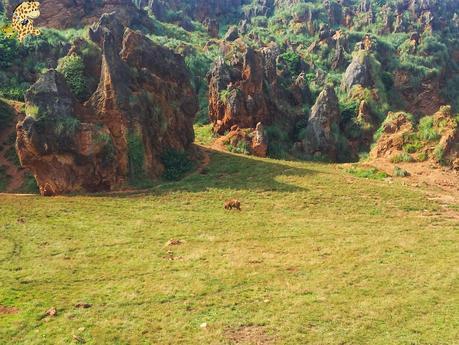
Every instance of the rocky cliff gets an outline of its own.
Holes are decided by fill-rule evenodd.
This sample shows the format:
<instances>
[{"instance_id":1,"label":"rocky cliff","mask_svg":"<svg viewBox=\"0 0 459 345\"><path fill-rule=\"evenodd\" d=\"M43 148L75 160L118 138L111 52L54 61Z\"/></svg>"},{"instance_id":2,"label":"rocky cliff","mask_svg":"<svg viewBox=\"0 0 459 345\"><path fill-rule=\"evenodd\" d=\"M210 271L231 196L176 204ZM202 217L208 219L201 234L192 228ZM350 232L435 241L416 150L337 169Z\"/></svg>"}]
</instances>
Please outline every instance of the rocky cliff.
<instances>
[{"instance_id":1,"label":"rocky cliff","mask_svg":"<svg viewBox=\"0 0 459 345\"><path fill-rule=\"evenodd\" d=\"M85 103L77 101L62 75L54 70L47 71L26 94L26 108L35 110L34 117L29 116L17 125L17 148L22 165L30 169L36 178L42 194L51 195L79 191L104 191L118 188L135 178L158 178L164 170L160 155L169 150L190 151L194 137L192 125L197 108L196 97L190 83L190 77L182 58L171 51L155 44L142 34L125 27L115 14L103 14L95 28L91 29L90 36L101 50L100 80L96 90Z\"/></svg>"}]
</instances>

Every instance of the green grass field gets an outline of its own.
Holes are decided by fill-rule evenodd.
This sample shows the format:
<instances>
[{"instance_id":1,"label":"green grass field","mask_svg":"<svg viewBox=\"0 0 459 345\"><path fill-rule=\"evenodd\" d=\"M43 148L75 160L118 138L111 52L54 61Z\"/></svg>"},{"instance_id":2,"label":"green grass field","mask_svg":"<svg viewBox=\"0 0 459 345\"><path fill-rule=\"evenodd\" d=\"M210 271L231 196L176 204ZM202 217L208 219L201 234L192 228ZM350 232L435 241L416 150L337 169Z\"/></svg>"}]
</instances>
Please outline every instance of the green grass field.
<instances>
[{"instance_id":1,"label":"green grass field","mask_svg":"<svg viewBox=\"0 0 459 345\"><path fill-rule=\"evenodd\" d=\"M458 276L458 220L433 201L428 201L423 190L381 180L357 178L336 165L268 160L214 152L205 174L192 174L180 182L158 185L147 193L112 195L54 197L0 195L0 306L17 309L17 313L0 313L0 344L233 344L459 344ZM223 202L230 198L239 198L243 212L223 210ZM55 317L43 317L51 306L59 311ZM92 304L88 309L74 308L79 301ZM183 240L181 245L166 246L170 239Z\"/></svg>"}]
</instances>

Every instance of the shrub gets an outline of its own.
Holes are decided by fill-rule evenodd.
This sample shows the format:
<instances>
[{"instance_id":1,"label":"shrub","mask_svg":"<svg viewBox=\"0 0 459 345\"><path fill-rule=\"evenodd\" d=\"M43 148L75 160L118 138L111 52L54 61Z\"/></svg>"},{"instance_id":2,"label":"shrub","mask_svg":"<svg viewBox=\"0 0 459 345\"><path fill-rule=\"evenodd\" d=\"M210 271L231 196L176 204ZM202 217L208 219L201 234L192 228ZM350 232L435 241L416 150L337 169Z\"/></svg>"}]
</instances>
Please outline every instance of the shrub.
<instances>
[{"instance_id":1,"label":"shrub","mask_svg":"<svg viewBox=\"0 0 459 345\"><path fill-rule=\"evenodd\" d=\"M428 155L427 152L422 152L417 155L417 161L422 162L426 161L428 159Z\"/></svg>"},{"instance_id":2,"label":"shrub","mask_svg":"<svg viewBox=\"0 0 459 345\"><path fill-rule=\"evenodd\" d=\"M442 165L446 165L445 154L445 148L439 145L434 149L433 155L434 153L434 157L437 162Z\"/></svg>"},{"instance_id":3,"label":"shrub","mask_svg":"<svg viewBox=\"0 0 459 345\"><path fill-rule=\"evenodd\" d=\"M13 114L9 106L5 103L0 100L0 131L8 125L9 123L13 118Z\"/></svg>"},{"instance_id":4,"label":"shrub","mask_svg":"<svg viewBox=\"0 0 459 345\"><path fill-rule=\"evenodd\" d=\"M75 96L81 100L85 99L89 96L88 85L84 72L85 67L82 58L76 55L72 55L64 57L60 61L57 70L64 75L64 77Z\"/></svg>"},{"instance_id":5,"label":"shrub","mask_svg":"<svg viewBox=\"0 0 459 345\"><path fill-rule=\"evenodd\" d=\"M129 179L131 183L135 183L138 179L142 179L145 177L144 164L145 159L144 154L144 146L142 138L139 134L129 133L128 136L128 148L129 170Z\"/></svg>"},{"instance_id":6,"label":"shrub","mask_svg":"<svg viewBox=\"0 0 459 345\"><path fill-rule=\"evenodd\" d=\"M76 118L72 117L66 117L57 120L54 125L54 131L57 137L71 137L78 129L80 125L80 121Z\"/></svg>"},{"instance_id":7,"label":"shrub","mask_svg":"<svg viewBox=\"0 0 459 345\"><path fill-rule=\"evenodd\" d=\"M408 177L410 175L408 171L397 166L395 166L394 169L393 176L398 177Z\"/></svg>"},{"instance_id":8,"label":"shrub","mask_svg":"<svg viewBox=\"0 0 459 345\"><path fill-rule=\"evenodd\" d=\"M160 158L163 164L164 164L165 170L163 174L163 178L170 181L176 181L181 179L187 172L191 171L193 167L193 163L189 158L186 152L173 149L169 149L162 154Z\"/></svg>"},{"instance_id":9,"label":"shrub","mask_svg":"<svg viewBox=\"0 0 459 345\"><path fill-rule=\"evenodd\" d=\"M0 167L0 192L4 192L6 189L9 183L9 181L11 178L7 173L5 168L1 166Z\"/></svg>"},{"instance_id":10,"label":"shrub","mask_svg":"<svg viewBox=\"0 0 459 345\"><path fill-rule=\"evenodd\" d=\"M412 156L406 152L402 152L391 158L391 162L394 163L409 162L413 162L414 160Z\"/></svg>"},{"instance_id":11,"label":"shrub","mask_svg":"<svg viewBox=\"0 0 459 345\"><path fill-rule=\"evenodd\" d=\"M5 69L13 65L14 61L17 59L19 50L17 40L13 38L13 39L6 37L0 29L0 69Z\"/></svg>"},{"instance_id":12,"label":"shrub","mask_svg":"<svg viewBox=\"0 0 459 345\"><path fill-rule=\"evenodd\" d=\"M266 128L266 133L268 140L268 156L273 158L282 159L287 157L288 148L287 144L289 140L288 134L284 131L283 131L277 126L273 125Z\"/></svg>"},{"instance_id":13,"label":"shrub","mask_svg":"<svg viewBox=\"0 0 459 345\"><path fill-rule=\"evenodd\" d=\"M24 176L24 180L22 185L17 192L31 194L37 194L39 193L39 189L36 181L33 175L32 175L28 172L26 172Z\"/></svg>"},{"instance_id":14,"label":"shrub","mask_svg":"<svg viewBox=\"0 0 459 345\"><path fill-rule=\"evenodd\" d=\"M433 141L437 140L441 137L440 136L436 131L434 127L434 123L433 116L426 116L428 117L423 117L420 121L418 127L418 136L420 140L429 141Z\"/></svg>"}]
</instances>

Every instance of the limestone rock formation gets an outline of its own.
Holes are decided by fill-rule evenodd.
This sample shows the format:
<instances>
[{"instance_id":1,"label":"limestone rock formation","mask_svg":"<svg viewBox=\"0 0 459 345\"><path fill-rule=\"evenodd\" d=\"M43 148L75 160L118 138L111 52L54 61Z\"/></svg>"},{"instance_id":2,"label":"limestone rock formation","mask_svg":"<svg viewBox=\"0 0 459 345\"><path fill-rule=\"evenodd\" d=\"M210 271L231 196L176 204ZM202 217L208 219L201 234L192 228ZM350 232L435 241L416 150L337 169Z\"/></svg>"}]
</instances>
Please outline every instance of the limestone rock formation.
<instances>
[{"instance_id":1,"label":"limestone rock formation","mask_svg":"<svg viewBox=\"0 0 459 345\"><path fill-rule=\"evenodd\" d=\"M154 43L140 33L124 27L115 14L103 14L95 28L91 30L90 37L101 49L100 81L96 90L85 104L78 103L61 75L52 70L43 75L26 95L27 107L36 109L37 118L28 117L17 125L17 149L23 165L32 171L44 196L79 191L90 192L115 189L134 178L157 178L164 170L160 155L169 150L191 150L194 137L193 120L198 108L196 99L183 58L169 50Z\"/></svg>"},{"instance_id":2,"label":"limestone rock formation","mask_svg":"<svg viewBox=\"0 0 459 345\"><path fill-rule=\"evenodd\" d=\"M346 92L350 92L355 85L360 85L365 88L373 86L373 78L371 72L371 64L369 55L363 51L361 51L355 55L351 63L347 68L343 77L342 83L342 87Z\"/></svg>"},{"instance_id":3,"label":"limestone rock formation","mask_svg":"<svg viewBox=\"0 0 459 345\"><path fill-rule=\"evenodd\" d=\"M316 102L312 108L311 113L306 130L306 134L303 143L303 147L306 154L310 156L317 156L317 155L335 160L337 155L336 140L336 135L339 128L340 114L338 99L334 90L332 87L326 86L319 96Z\"/></svg>"}]
</instances>

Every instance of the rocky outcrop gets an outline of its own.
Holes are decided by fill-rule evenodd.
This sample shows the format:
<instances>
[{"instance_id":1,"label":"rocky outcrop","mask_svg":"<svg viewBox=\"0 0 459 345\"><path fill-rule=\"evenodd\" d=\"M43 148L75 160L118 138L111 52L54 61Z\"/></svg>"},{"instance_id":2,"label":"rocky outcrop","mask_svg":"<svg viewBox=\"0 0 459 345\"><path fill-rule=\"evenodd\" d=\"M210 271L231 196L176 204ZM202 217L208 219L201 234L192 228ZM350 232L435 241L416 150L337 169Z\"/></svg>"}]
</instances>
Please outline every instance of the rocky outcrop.
<instances>
[{"instance_id":1,"label":"rocky outcrop","mask_svg":"<svg viewBox=\"0 0 459 345\"><path fill-rule=\"evenodd\" d=\"M146 26L153 29L146 13L135 6L134 1L118 0L102 0L98 1L88 0L40 0L41 11L41 15L35 22L36 25L51 28L63 29L75 27L80 27L97 22L98 18L104 13L116 12L120 21L126 26ZM24 0L8 0L7 8L10 14L17 5ZM141 4L146 6L146 0Z\"/></svg>"},{"instance_id":2,"label":"rocky outcrop","mask_svg":"<svg viewBox=\"0 0 459 345\"><path fill-rule=\"evenodd\" d=\"M260 157L265 157L267 156L268 148L268 139L267 134L265 130L265 128L261 122L259 122L256 127L254 133L252 141L252 145L251 150L252 148L253 155Z\"/></svg>"},{"instance_id":3,"label":"rocky outcrop","mask_svg":"<svg viewBox=\"0 0 459 345\"><path fill-rule=\"evenodd\" d=\"M370 156L372 159L385 157L390 159L402 151L405 143L404 138L408 136L414 130L412 121L409 118L406 113L399 112L397 113L389 113L387 118L380 129L381 135L376 145L371 151Z\"/></svg>"},{"instance_id":4,"label":"rocky outcrop","mask_svg":"<svg viewBox=\"0 0 459 345\"><path fill-rule=\"evenodd\" d=\"M243 56L242 66L240 68L229 66L221 59L217 60L208 76L209 86L209 114L215 132L221 134L230 129L234 124L242 128L254 128L258 122L270 123L269 101L263 91L264 71L264 63L262 54L249 48Z\"/></svg>"},{"instance_id":5,"label":"rocky outcrop","mask_svg":"<svg viewBox=\"0 0 459 345\"><path fill-rule=\"evenodd\" d=\"M169 150L190 150L194 138L193 129L193 120L198 108L196 99L183 58L165 48L155 44L140 33L124 27L114 13L103 15L98 24L90 33L91 39L100 47L102 54L99 86L85 104L80 104L73 96L63 77L57 72L52 70L43 75L27 94L26 99L28 107L36 110L35 118L29 116L17 125L17 150L23 165L31 170L37 181L43 196L82 191L90 192L117 189L134 178L158 178L164 170L160 155Z\"/></svg>"},{"instance_id":6,"label":"rocky outcrop","mask_svg":"<svg viewBox=\"0 0 459 345\"><path fill-rule=\"evenodd\" d=\"M395 162L402 161L411 162L428 160L459 170L459 124L453 115L451 107L444 106L432 116L422 117L416 126L411 116L403 112L395 113L390 113L380 130L381 134L370 154L370 158L375 159L385 159Z\"/></svg>"},{"instance_id":7,"label":"rocky outcrop","mask_svg":"<svg viewBox=\"0 0 459 345\"><path fill-rule=\"evenodd\" d=\"M303 150L307 155L312 157L317 156L322 157L326 157L332 160L336 160L337 156L337 149L336 145L339 128L340 112L338 99L334 90L332 87L326 86L317 99L316 102L312 108L303 142Z\"/></svg>"},{"instance_id":8,"label":"rocky outcrop","mask_svg":"<svg viewBox=\"0 0 459 345\"><path fill-rule=\"evenodd\" d=\"M263 124L261 122L257 124L256 129L250 128L240 128L236 125L233 125L228 133L216 140L214 146L221 149L225 149L233 152L252 155L259 157L267 157L268 151L268 138Z\"/></svg>"},{"instance_id":9,"label":"rocky outcrop","mask_svg":"<svg viewBox=\"0 0 459 345\"><path fill-rule=\"evenodd\" d=\"M345 91L349 93L355 85L361 85L363 88L372 87L374 83L373 78L371 71L371 63L369 54L362 50L361 49L354 57L351 63L347 68L343 77L342 83L342 87Z\"/></svg>"},{"instance_id":10,"label":"rocky outcrop","mask_svg":"<svg viewBox=\"0 0 459 345\"><path fill-rule=\"evenodd\" d=\"M292 84L287 88L281 83L278 75L283 73L275 69L280 65L279 50L275 45L258 50L247 48L239 54L235 53L230 65L220 58L216 61L208 75L209 89L209 116L213 124L214 132L222 134L231 129L234 124L241 128L254 128L260 122L267 126L271 125L278 120L283 123L284 128L292 127L299 118L303 115L301 107L308 102L309 90L301 74L290 82ZM288 113L280 106L280 102L284 102L290 106Z\"/></svg>"}]
</instances>

